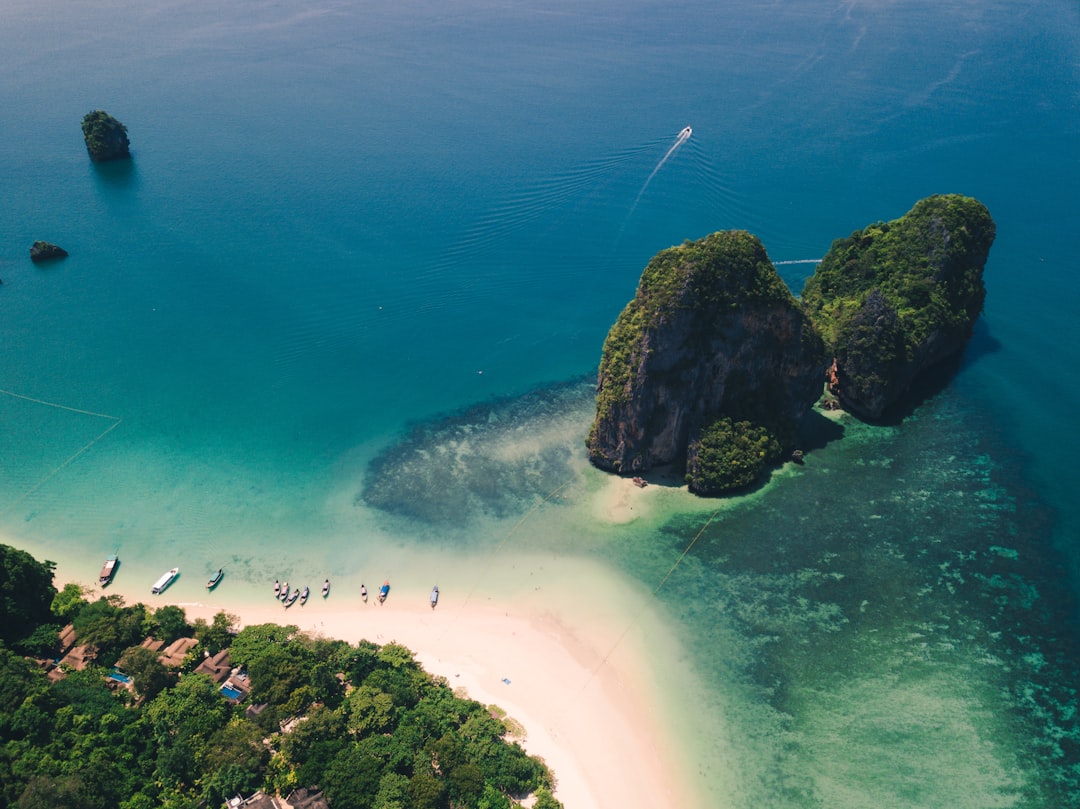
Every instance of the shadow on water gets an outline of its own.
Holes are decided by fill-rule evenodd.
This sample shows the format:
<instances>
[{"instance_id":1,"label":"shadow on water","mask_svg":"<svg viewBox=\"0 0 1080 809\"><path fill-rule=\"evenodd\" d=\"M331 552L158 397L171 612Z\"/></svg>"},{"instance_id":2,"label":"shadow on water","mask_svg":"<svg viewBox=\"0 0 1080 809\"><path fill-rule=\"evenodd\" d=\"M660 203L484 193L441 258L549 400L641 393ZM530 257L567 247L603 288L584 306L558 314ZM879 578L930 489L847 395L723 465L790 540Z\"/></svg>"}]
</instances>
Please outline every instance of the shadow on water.
<instances>
[{"instance_id":1,"label":"shadow on water","mask_svg":"<svg viewBox=\"0 0 1080 809\"><path fill-rule=\"evenodd\" d=\"M123 190L132 188L137 184L138 172L133 158L122 159L103 162L91 162L93 174L102 188L109 190Z\"/></svg>"},{"instance_id":2,"label":"shadow on water","mask_svg":"<svg viewBox=\"0 0 1080 809\"><path fill-rule=\"evenodd\" d=\"M845 433L843 424L826 416L817 410L811 410L804 418L799 428L799 448L806 452L824 449L829 444L843 438Z\"/></svg>"},{"instance_id":3,"label":"shadow on water","mask_svg":"<svg viewBox=\"0 0 1080 809\"><path fill-rule=\"evenodd\" d=\"M983 357L999 352L1003 346L991 333L989 326L984 319L980 318L975 324L972 336L962 354L960 372L964 372Z\"/></svg>"},{"instance_id":4,"label":"shadow on water","mask_svg":"<svg viewBox=\"0 0 1080 809\"><path fill-rule=\"evenodd\" d=\"M887 409L880 419L866 421L881 426L897 426L910 417L920 408L943 392L957 376L965 372L983 357L995 353L1001 349L1001 343L990 334L989 328L981 318L976 323L972 338L963 350L943 360L925 371L915 381L901 400Z\"/></svg>"}]
</instances>

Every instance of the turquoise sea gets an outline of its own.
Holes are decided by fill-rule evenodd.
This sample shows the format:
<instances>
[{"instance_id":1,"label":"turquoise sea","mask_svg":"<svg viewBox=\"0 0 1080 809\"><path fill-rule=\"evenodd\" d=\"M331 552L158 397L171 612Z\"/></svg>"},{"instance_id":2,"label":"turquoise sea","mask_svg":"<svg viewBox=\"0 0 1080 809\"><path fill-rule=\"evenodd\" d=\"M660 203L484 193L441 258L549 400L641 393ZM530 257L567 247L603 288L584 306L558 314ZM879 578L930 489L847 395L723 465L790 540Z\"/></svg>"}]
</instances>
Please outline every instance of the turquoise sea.
<instances>
[{"instance_id":1,"label":"turquoise sea","mask_svg":"<svg viewBox=\"0 0 1080 809\"><path fill-rule=\"evenodd\" d=\"M91 579L104 555L120 551L125 575L150 580L178 561L189 574L174 585L181 597L225 562L231 585L261 588L282 571L315 576L329 568L347 587L389 576L426 594L432 556L469 567L525 554L571 570L582 559L651 593L688 653L679 665L701 684L695 695L663 694L684 715L687 772L702 807L1080 807L1078 664L1080 374L1078 223L1080 178L1080 11L1073 0L951 0L891 2L400 1L6 0L0 25L0 535ZM623 524L600 519L593 502L606 480L583 460L593 378L605 334L655 252L719 229L744 228L761 237L774 262L813 260L854 229L900 215L930 193L964 193L985 202L997 222L984 317L964 357L885 426L816 417L808 427L806 465L779 471L768 485L739 500L699 501L675 490L658 492L651 512ZM99 107L127 124L134 154L130 163L95 166L86 157L79 122ZM71 257L44 269L31 265L27 251L36 238L61 244ZM796 293L814 265L778 264Z\"/></svg>"}]
</instances>

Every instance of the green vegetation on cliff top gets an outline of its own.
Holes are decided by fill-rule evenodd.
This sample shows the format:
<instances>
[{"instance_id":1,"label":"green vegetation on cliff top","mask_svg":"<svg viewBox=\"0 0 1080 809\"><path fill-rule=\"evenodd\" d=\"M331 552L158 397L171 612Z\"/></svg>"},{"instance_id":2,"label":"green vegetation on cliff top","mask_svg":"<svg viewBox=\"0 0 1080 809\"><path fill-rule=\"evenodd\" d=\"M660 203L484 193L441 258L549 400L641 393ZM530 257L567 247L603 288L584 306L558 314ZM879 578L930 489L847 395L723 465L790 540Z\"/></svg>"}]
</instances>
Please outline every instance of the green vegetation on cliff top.
<instances>
[{"instance_id":1,"label":"green vegetation on cliff top","mask_svg":"<svg viewBox=\"0 0 1080 809\"><path fill-rule=\"evenodd\" d=\"M873 290L878 290L885 305L896 313L906 361L935 330L968 334L981 311L985 295L981 273L996 230L987 208L973 198L956 195L935 195L919 201L907 214L897 220L876 223L835 242L813 276L807 282L801 295L804 305L831 352L838 353L860 324L852 322Z\"/></svg>"}]
</instances>

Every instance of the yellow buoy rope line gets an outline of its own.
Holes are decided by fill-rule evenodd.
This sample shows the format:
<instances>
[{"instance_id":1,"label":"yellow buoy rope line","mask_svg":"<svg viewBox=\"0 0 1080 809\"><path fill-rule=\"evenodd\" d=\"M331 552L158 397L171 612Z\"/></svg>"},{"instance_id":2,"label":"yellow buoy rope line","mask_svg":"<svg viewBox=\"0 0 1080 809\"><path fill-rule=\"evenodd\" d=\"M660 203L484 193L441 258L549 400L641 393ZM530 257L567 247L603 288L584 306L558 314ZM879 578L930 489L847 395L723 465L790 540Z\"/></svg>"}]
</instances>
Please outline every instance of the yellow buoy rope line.
<instances>
[{"instance_id":1,"label":"yellow buoy rope line","mask_svg":"<svg viewBox=\"0 0 1080 809\"><path fill-rule=\"evenodd\" d=\"M590 672L575 696L580 697L590 685L599 673L606 665L631 629L640 624L640 616L645 609L644 604L628 623L615 641L597 664ZM722 510L717 508L709 517L652 591L653 596L657 595L689 553L706 530ZM564 701L563 708L564 715L569 710L573 699Z\"/></svg>"},{"instance_id":2,"label":"yellow buoy rope line","mask_svg":"<svg viewBox=\"0 0 1080 809\"><path fill-rule=\"evenodd\" d=\"M28 396L0 388L0 394L45 406L80 414L110 420L111 424L87 443L49 472L29 489L12 502L0 509L0 514L6 513L13 509L41 488L60 472L71 464L109 434L122 423L122 418L114 416L47 401Z\"/></svg>"},{"instance_id":3,"label":"yellow buoy rope line","mask_svg":"<svg viewBox=\"0 0 1080 809\"><path fill-rule=\"evenodd\" d=\"M498 543L488 554L489 565L494 558L523 524L544 505L557 496L572 483L573 479L570 479L558 486L537 502L510 528ZM479 585L482 574L470 589L460 608L467 606Z\"/></svg>"},{"instance_id":4,"label":"yellow buoy rope line","mask_svg":"<svg viewBox=\"0 0 1080 809\"><path fill-rule=\"evenodd\" d=\"M570 479L558 486L534 504L506 533L488 555L490 563L522 525L553 499L564 491L574 480ZM590 670L587 678L581 685L575 697L580 697L606 665L632 628L640 624L640 616L645 609L644 604L631 619L598 663ZM658 594L694 547L697 542L720 513L722 509L713 511L667 571L652 590L654 596ZM479 586L480 576L471 588L458 609L464 609L472 598ZM573 698L564 701L561 716L570 710L573 702Z\"/></svg>"}]
</instances>

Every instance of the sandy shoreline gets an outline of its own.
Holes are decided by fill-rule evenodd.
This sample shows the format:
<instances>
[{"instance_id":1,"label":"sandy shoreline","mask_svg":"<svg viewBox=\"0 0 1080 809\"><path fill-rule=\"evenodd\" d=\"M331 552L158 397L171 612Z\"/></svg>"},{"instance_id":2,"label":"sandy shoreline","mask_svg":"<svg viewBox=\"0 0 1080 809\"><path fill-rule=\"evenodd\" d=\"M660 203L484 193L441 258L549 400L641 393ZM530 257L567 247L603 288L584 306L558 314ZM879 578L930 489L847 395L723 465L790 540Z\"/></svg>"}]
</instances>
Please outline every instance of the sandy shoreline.
<instances>
[{"instance_id":1,"label":"sandy shoreline","mask_svg":"<svg viewBox=\"0 0 1080 809\"><path fill-rule=\"evenodd\" d=\"M640 800L659 807L680 805L652 743L655 734L647 717L640 714L640 696L612 664L601 665L601 650L560 623L557 617L479 605L458 606L446 595L435 610L419 605L377 605L374 600L348 608L311 600L306 607L285 610L274 605L225 610L240 617L242 624L290 623L309 633L356 642L365 639L381 644L393 641L409 647L427 671L445 678L453 689L464 688L469 698L499 706L526 729L522 744L530 753L542 757L557 776L557 796L569 809L633 805ZM217 607L181 603L189 618L213 618Z\"/></svg>"},{"instance_id":2,"label":"sandy shoreline","mask_svg":"<svg viewBox=\"0 0 1080 809\"><path fill-rule=\"evenodd\" d=\"M682 727L660 694L684 694L690 675L677 663L684 657L665 615L650 591L594 561L517 552L472 559L437 552L399 559L387 548L381 565L399 571L386 604L380 606L374 596L380 581L366 581L370 594L367 604L359 597L360 578L345 572L333 576L329 598L319 595L322 573L308 581L314 591L308 603L285 609L272 595L272 584L247 566L226 565L224 582L208 594L198 558L177 558L182 577L161 595L150 595L150 584L162 570L155 561L121 549L121 571L106 592L155 609L170 603L183 607L189 621L226 611L242 626L265 623L293 624L305 632L349 641L398 642L409 648L425 669L484 705L496 704L525 729L525 750L544 759L557 778L556 795L568 809L604 809L623 806L698 807L679 743ZM56 562L55 585L80 582L91 600L103 592L95 584L101 558L77 547L51 553L0 535L0 540ZM597 493L594 508L609 523L626 523L642 516L656 491L615 477ZM443 584L437 609L429 607L430 580Z\"/></svg>"},{"instance_id":3,"label":"sandy shoreline","mask_svg":"<svg viewBox=\"0 0 1080 809\"><path fill-rule=\"evenodd\" d=\"M257 592L228 577L215 592L193 600L193 587L171 587L161 596L151 596L147 587L133 587L129 575L107 589L131 604L141 602L154 609L171 603L183 607L189 621L224 611L236 617L241 626L264 623L292 624L309 633L350 641L398 642L410 648L424 668L483 704L496 704L525 728L524 748L545 760L557 778L556 795L568 809L602 809L619 806L685 807L694 805L681 775L672 726L655 696L656 661L679 659L673 640L669 653L657 648L657 639L670 635L648 597L624 584L612 584L610 576L593 575L576 568L573 577L545 581L544 587L514 592L460 592L444 586L437 609L430 609L427 591L394 586L385 605L377 604L374 585L367 604L360 600L356 583L338 579L324 601L315 582L310 602L286 609L272 597L272 581ZM67 564L58 563L56 587L74 579L86 586L86 576L74 576ZM582 575L598 584L587 596L580 591Z\"/></svg>"}]
</instances>

